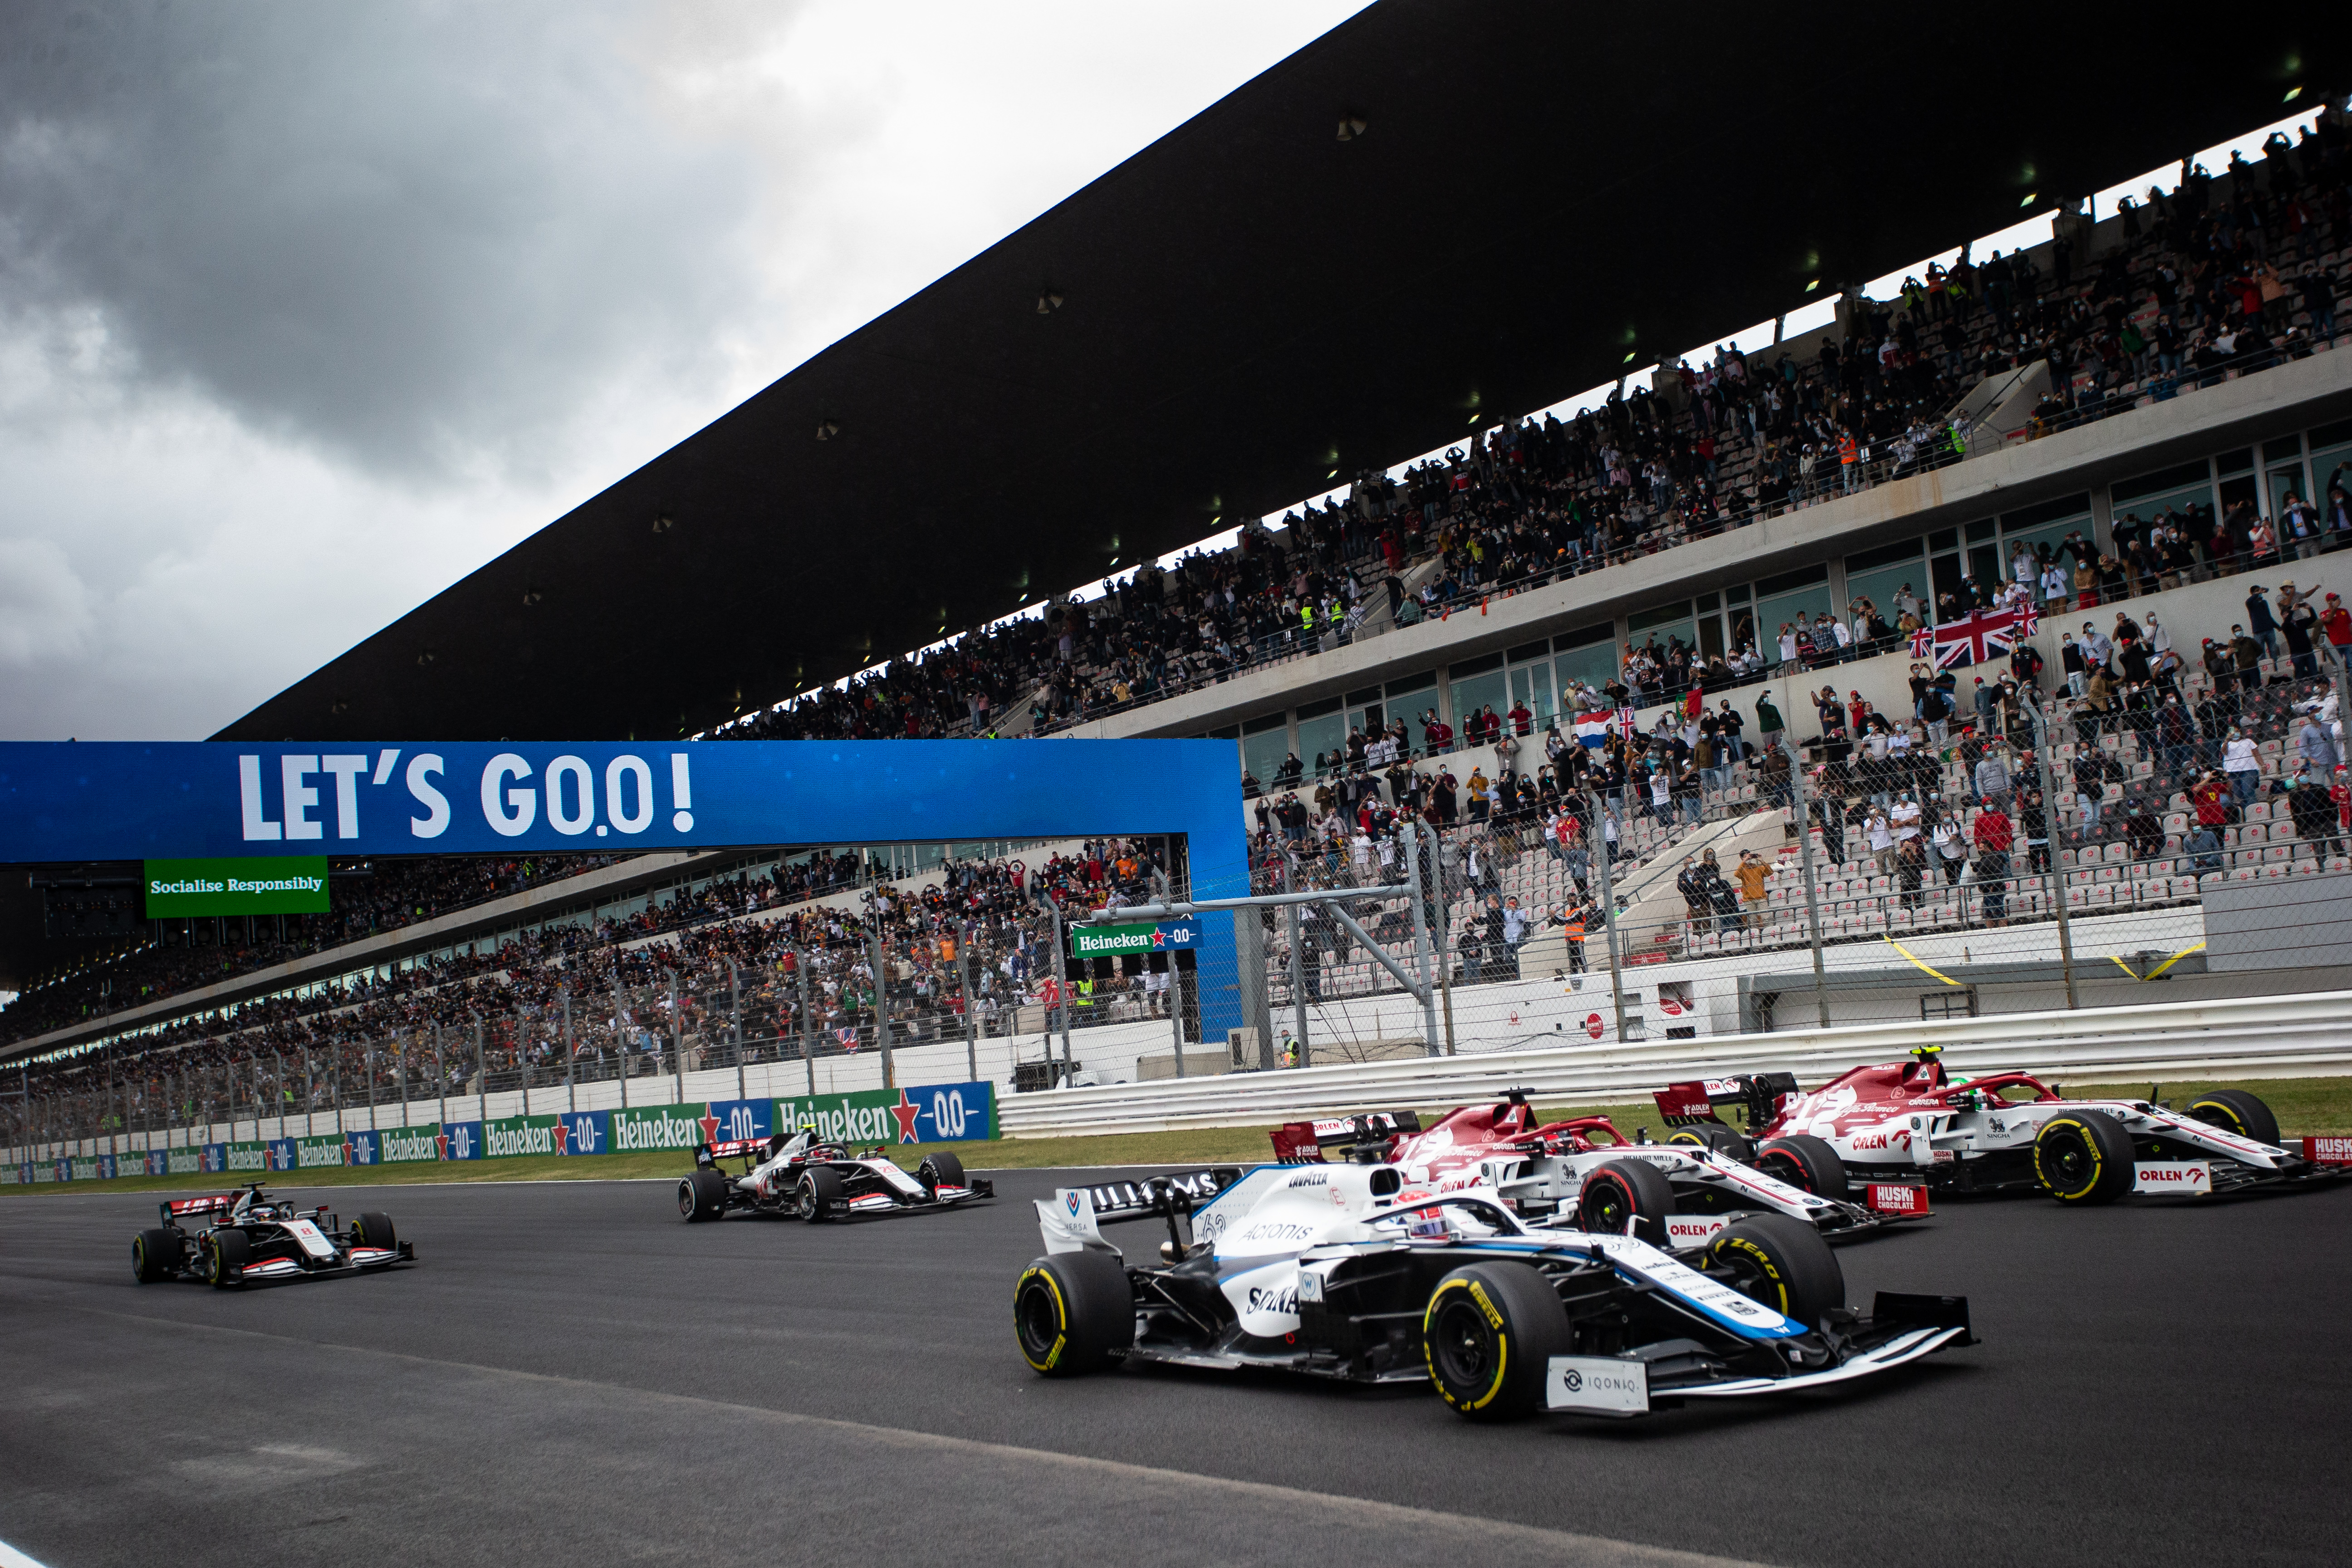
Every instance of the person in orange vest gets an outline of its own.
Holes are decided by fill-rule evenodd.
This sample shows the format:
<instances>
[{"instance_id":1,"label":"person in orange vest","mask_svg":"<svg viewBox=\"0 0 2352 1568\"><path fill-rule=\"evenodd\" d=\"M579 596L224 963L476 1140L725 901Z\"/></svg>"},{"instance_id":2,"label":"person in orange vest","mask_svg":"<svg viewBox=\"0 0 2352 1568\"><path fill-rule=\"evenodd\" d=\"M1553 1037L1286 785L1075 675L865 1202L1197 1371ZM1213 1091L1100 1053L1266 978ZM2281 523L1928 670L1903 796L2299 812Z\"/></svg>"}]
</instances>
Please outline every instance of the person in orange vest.
<instances>
[{"instance_id":1,"label":"person in orange vest","mask_svg":"<svg viewBox=\"0 0 2352 1568\"><path fill-rule=\"evenodd\" d=\"M1837 448L1841 468L1841 479L1843 490L1852 494L1858 487L1859 454L1858 445L1850 431L1841 431L1837 440Z\"/></svg>"}]
</instances>

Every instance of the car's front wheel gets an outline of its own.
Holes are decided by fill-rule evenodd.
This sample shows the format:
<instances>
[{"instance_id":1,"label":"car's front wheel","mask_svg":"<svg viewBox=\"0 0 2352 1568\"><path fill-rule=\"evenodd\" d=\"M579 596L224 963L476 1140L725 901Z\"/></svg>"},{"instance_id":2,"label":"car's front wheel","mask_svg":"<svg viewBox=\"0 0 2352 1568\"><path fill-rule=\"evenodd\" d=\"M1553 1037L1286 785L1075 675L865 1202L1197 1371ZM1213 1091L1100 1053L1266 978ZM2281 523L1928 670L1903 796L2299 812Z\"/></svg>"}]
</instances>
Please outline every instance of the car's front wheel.
<instances>
[{"instance_id":1,"label":"car's front wheel","mask_svg":"<svg viewBox=\"0 0 2352 1568\"><path fill-rule=\"evenodd\" d=\"M1025 1362L1039 1375L1056 1377L1079 1375L1108 1367L1132 1346L1135 1322L1134 1291L1123 1264L1109 1255L1091 1249L1056 1254L1035 1261L1023 1273L1016 1286L1014 1307L1016 1335Z\"/></svg>"},{"instance_id":2,"label":"car's front wheel","mask_svg":"<svg viewBox=\"0 0 2352 1568\"><path fill-rule=\"evenodd\" d=\"M1557 1291L1538 1270L1527 1263L1507 1261L1474 1264L1454 1270L1440 1280L1425 1304L1423 1332L1424 1360L1433 1384L1448 1405L1466 1419L1487 1421L1515 1419L1542 1407L1550 1356L1567 1353L1572 1345L1570 1325Z\"/></svg>"},{"instance_id":3,"label":"car's front wheel","mask_svg":"<svg viewBox=\"0 0 2352 1568\"><path fill-rule=\"evenodd\" d=\"M1587 1174L1579 1189L1576 1212L1579 1229L1593 1234L1632 1237L1657 1247L1667 1245L1666 1218L1675 1213L1675 1202L1670 1180L1654 1165L1637 1159L1618 1159L1601 1163Z\"/></svg>"},{"instance_id":4,"label":"car's front wheel","mask_svg":"<svg viewBox=\"0 0 2352 1568\"><path fill-rule=\"evenodd\" d=\"M964 1172L959 1157L951 1152L941 1151L927 1156L920 1164L918 1173L927 1191L936 1197L938 1188L943 1185L961 1187L967 1186Z\"/></svg>"},{"instance_id":5,"label":"car's front wheel","mask_svg":"<svg viewBox=\"0 0 2352 1568\"><path fill-rule=\"evenodd\" d=\"M1833 1146L1824 1139L1808 1134L1793 1134L1769 1140L1758 1147L1751 1163L1760 1172L1817 1197L1842 1202L1850 1201L1851 1188L1844 1163Z\"/></svg>"},{"instance_id":6,"label":"car's front wheel","mask_svg":"<svg viewBox=\"0 0 2352 1568\"><path fill-rule=\"evenodd\" d=\"M1666 1143L1709 1149L1729 1159L1743 1163L1754 1163L1755 1151L1750 1141L1726 1125L1703 1123L1678 1129L1665 1140Z\"/></svg>"},{"instance_id":7,"label":"car's front wheel","mask_svg":"<svg viewBox=\"0 0 2352 1568\"><path fill-rule=\"evenodd\" d=\"M135 1280L142 1284L167 1280L178 1272L181 1260L181 1237L169 1228L152 1228L140 1232L133 1241L133 1265Z\"/></svg>"},{"instance_id":8,"label":"car's front wheel","mask_svg":"<svg viewBox=\"0 0 2352 1568\"><path fill-rule=\"evenodd\" d=\"M208 1282L217 1289L234 1289L241 1286L244 1268L251 1261L250 1244L246 1235L240 1230L215 1230L206 1237L204 1247L205 1273Z\"/></svg>"},{"instance_id":9,"label":"car's front wheel","mask_svg":"<svg viewBox=\"0 0 2352 1568\"><path fill-rule=\"evenodd\" d=\"M1777 1214L1756 1214L1743 1218L1719 1233L1708 1246L1709 1265L1738 1292L1809 1328L1819 1329L1827 1311L1845 1306L1845 1288L1841 1267L1828 1244L1811 1225Z\"/></svg>"},{"instance_id":10,"label":"car's front wheel","mask_svg":"<svg viewBox=\"0 0 2352 1568\"><path fill-rule=\"evenodd\" d=\"M2258 1097L2245 1090L2224 1089L2208 1091L2193 1100L2188 1108L2189 1116L2227 1131L2274 1148L2280 1144L2280 1130L2274 1112Z\"/></svg>"},{"instance_id":11,"label":"car's front wheel","mask_svg":"<svg viewBox=\"0 0 2352 1568\"><path fill-rule=\"evenodd\" d=\"M845 1187L839 1173L828 1166L814 1166L803 1173L798 1186L799 1204L803 1217L811 1223L828 1223L835 1217L845 1202Z\"/></svg>"},{"instance_id":12,"label":"car's front wheel","mask_svg":"<svg viewBox=\"0 0 2352 1568\"><path fill-rule=\"evenodd\" d=\"M383 1212L362 1212L355 1216L351 1230L352 1244L355 1247L376 1248L396 1253L398 1245L395 1227L390 1216Z\"/></svg>"},{"instance_id":13,"label":"car's front wheel","mask_svg":"<svg viewBox=\"0 0 2352 1568\"><path fill-rule=\"evenodd\" d=\"M2116 1118L2095 1110L2064 1111L2044 1122L2038 1131L2032 1148L2033 1173L2044 1192L2063 1205L2084 1205L2110 1203L2131 1190L2135 1178L2134 1149L2128 1132Z\"/></svg>"},{"instance_id":14,"label":"car's front wheel","mask_svg":"<svg viewBox=\"0 0 2352 1568\"><path fill-rule=\"evenodd\" d=\"M689 1173L679 1184L677 1198L680 1214L688 1222L701 1222L723 1216L726 1202L726 1181L722 1173L707 1169L698 1169Z\"/></svg>"}]
</instances>

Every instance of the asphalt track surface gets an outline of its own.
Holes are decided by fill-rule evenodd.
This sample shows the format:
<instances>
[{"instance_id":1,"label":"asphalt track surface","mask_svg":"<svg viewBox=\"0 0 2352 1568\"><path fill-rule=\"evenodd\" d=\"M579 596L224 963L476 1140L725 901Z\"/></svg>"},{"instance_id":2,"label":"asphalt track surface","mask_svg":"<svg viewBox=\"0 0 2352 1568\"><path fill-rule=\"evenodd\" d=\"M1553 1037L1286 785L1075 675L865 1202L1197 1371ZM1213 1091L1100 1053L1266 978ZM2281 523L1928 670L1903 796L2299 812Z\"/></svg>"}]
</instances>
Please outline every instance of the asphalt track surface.
<instances>
[{"instance_id":1,"label":"asphalt track surface","mask_svg":"<svg viewBox=\"0 0 2352 1568\"><path fill-rule=\"evenodd\" d=\"M1853 1390L1668 1413L1626 1425L1555 1418L1502 1429L1468 1426L1427 1394L1150 1368L1050 1384L1028 1373L1012 1340L1011 1286L1038 1247L1030 1199L1071 1173L1002 1173L993 1207L823 1227L747 1220L687 1226L665 1185L628 1182L334 1190L345 1213L367 1200L392 1212L422 1261L395 1274L227 1292L131 1282L128 1242L154 1200L106 1194L0 1199L0 1538L55 1568L173 1563L1764 1563L1793 1565L2342 1563L2352 1468L2352 1376L2344 1325L2352 1283L2352 1185L2278 1199L2073 1212L2033 1199L1946 1206L1930 1224L1840 1252L1853 1301L1884 1289L1967 1292L1984 1343Z\"/></svg>"}]
</instances>

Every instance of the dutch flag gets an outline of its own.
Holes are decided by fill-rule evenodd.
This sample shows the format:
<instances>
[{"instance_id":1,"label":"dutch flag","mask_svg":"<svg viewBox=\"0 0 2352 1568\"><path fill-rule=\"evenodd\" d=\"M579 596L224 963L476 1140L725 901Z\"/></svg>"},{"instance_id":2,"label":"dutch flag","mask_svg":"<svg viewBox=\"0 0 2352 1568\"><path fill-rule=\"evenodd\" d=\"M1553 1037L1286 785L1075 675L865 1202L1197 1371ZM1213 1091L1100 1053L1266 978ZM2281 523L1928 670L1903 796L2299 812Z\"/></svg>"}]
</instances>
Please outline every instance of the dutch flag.
<instances>
[{"instance_id":1,"label":"dutch flag","mask_svg":"<svg viewBox=\"0 0 2352 1568\"><path fill-rule=\"evenodd\" d=\"M1575 739L1583 746L1596 749L1603 745L1610 731L1611 720L1607 713L1588 713L1578 716L1574 725Z\"/></svg>"}]
</instances>

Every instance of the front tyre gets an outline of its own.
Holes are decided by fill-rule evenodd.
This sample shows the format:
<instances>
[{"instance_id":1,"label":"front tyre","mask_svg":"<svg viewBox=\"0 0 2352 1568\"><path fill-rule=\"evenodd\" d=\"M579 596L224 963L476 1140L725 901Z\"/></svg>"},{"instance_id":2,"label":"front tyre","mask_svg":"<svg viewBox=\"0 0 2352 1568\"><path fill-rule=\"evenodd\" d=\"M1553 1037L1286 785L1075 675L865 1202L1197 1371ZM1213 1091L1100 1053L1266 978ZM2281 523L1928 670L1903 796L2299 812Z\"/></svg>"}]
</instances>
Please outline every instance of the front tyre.
<instances>
[{"instance_id":1,"label":"front tyre","mask_svg":"<svg viewBox=\"0 0 2352 1568\"><path fill-rule=\"evenodd\" d=\"M1757 1148L1752 1163L1757 1170L1812 1195L1835 1202L1851 1202L1851 1190L1845 1166L1835 1148L1824 1139L1808 1134L1794 1134L1767 1141Z\"/></svg>"},{"instance_id":2,"label":"front tyre","mask_svg":"<svg viewBox=\"0 0 2352 1568\"><path fill-rule=\"evenodd\" d=\"M811 1224L832 1222L845 1204L845 1187L839 1173L828 1166L813 1166L802 1173L797 1188L798 1199L803 1217Z\"/></svg>"},{"instance_id":3,"label":"front tyre","mask_svg":"<svg viewBox=\"0 0 2352 1568\"><path fill-rule=\"evenodd\" d=\"M167 1280L178 1273L182 1258L181 1237L168 1228L151 1228L138 1233L133 1241L133 1269L136 1281L142 1284Z\"/></svg>"},{"instance_id":4,"label":"front tyre","mask_svg":"<svg viewBox=\"0 0 2352 1568\"><path fill-rule=\"evenodd\" d=\"M244 1268L251 1260L250 1243L245 1233L239 1230L215 1230L207 1235L204 1243L204 1261L205 1280L218 1289L241 1288Z\"/></svg>"},{"instance_id":5,"label":"front tyre","mask_svg":"<svg viewBox=\"0 0 2352 1568\"><path fill-rule=\"evenodd\" d=\"M1654 1246L1667 1246L1666 1220L1675 1210L1671 1181L1655 1167L1642 1160L1622 1159L1605 1162L1588 1173L1579 1187L1576 1213L1578 1228L1590 1234L1630 1236Z\"/></svg>"},{"instance_id":6,"label":"front tyre","mask_svg":"<svg viewBox=\"0 0 2352 1568\"><path fill-rule=\"evenodd\" d=\"M1706 1148L1736 1162L1752 1164L1755 1159L1755 1150L1751 1142L1728 1127L1718 1124L1699 1124L1678 1129L1664 1141L1670 1144Z\"/></svg>"},{"instance_id":7,"label":"front tyre","mask_svg":"<svg viewBox=\"0 0 2352 1568\"><path fill-rule=\"evenodd\" d=\"M2110 1203L2131 1190L2135 1178L2134 1150L2128 1131L2113 1117L2098 1110L2080 1110L2062 1113L2044 1122L2036 1135L2032 1154L2034 1174L2044 1193L2064 1205L2087 1205Z\"/></svg>"},{"instance_id":8,"label":"front tyre","mask_svg":"<svg viewBox=\"0 0 2352 1568\"><path fill-rule=\"evenodd\" d=\"M919 1168L918 1174L927 1192L936 1198L938 1190L942 1185L962 1187L968 1186L959 1156L951 1152L938 1152L925 1158Z\"/></svg>"},{"instance_id":9,"label":"front tyre","mask_svg":"<svg viewBox=\"0 0 2352 1568\"><path fill-rule=\"evenodd\" d=\"M707 1169L695 1169L680 1181L677 1195L679 1213L690 1224L720 1218L724 1214L727 1195L726 1180L722 1173Z\"/></svg>"},{"instance_id":10,"label":"front tyre","mask_svg":"<svg viewBox=\"0 0 2352 1568\"><path fill-rule=\"evenodd\" d=\"M1497 1421L1518 1418L1542 1407L1550 1356L1569 1352L1572 1339L1566 1313L1551 1283L1532 1265L1512 1261L1475 1264L1455 1269L1440 1280L1425 1305L1423 1331L1424 1360L1433 1384L1450 1406L1467 1420Z\"/></svg>"},{"instance_id":11,"label":"front tyre","mask_svg":"<svg viewBox=\"0 0 2352 1568\"><path fill-rule=\"evenodd\" d=\"M1014 1306L1016 1335L1024 1357L1034 1373L1049 1377L1075 1376L1108 1368L1132 1346L1135 1321L1134 1291L1123 1264L1106 1253L1090 1250L1057 1254L1036 1260L1022 1275L1016 1286Z\"/></svg>"},{"instance_id":12,"label":"front tyre","mask_svg":"<svg viewBox=\"0 0 2352 1568\"><path fill-rule=\"evenodd\" d=\"M2280 1131L2275 1115L2262 1099L2242 1089L2213 1089L2197 1097L2187 1109L2190 1116L2221 1130L2273 1147L2280 1145Z\"/></svg>"},{"instance_id":13,"label":"front tyre","mask_svg":"<svg viewBox=\"0 0 2352 1568\"><path fill-rule=\"evenodd\" d=\"M1819 1329L1827 1311L1845 1305L1845 1288L1841 1268L1830 1247L1811 1226L1779 1214L1754 1214L1739 1220L1718 1234L1707 1248L1710 1268L1742 1294L1811 1329Z\"/></svg>"},{"instance_id":14,"label":"front tyre","mask_svg":"<svg viewBox=\"0 0 2352 1568\"><path fill-rule=\"evenodd\" d=\"M396 1254L398 1249L396 1229L389 1215L381 1212L370 1211L356 1215L351 1228L352 1245L355 1247L379 1248Z\"/></svg>"}]
</instances>

